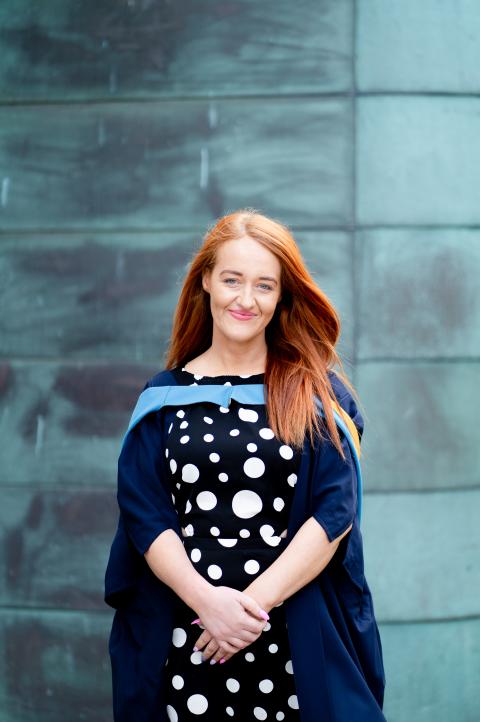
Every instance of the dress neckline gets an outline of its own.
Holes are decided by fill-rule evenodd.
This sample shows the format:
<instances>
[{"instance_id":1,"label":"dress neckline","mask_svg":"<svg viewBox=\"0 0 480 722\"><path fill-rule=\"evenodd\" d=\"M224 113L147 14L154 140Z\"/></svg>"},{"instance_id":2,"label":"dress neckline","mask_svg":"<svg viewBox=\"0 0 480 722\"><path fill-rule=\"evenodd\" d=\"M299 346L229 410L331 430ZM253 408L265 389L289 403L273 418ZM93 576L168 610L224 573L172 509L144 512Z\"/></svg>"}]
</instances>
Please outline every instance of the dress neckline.
<instances>
[{"instance_id":1,"label":"dress neckline","mask_svg":"<svg viewBox=\"0 0 480 722\"><path fill-rule=\"evenodd\" d=\"M215 376L211 376L206 374L201 374L197 372L188 371L184 366L180 367L181 372L189 375L197 380L206 379L227 379L231 378L242 379L255 379L264 377L264 372L260 372L256 374L223 374Z\"/></svg>"}]
</instances>

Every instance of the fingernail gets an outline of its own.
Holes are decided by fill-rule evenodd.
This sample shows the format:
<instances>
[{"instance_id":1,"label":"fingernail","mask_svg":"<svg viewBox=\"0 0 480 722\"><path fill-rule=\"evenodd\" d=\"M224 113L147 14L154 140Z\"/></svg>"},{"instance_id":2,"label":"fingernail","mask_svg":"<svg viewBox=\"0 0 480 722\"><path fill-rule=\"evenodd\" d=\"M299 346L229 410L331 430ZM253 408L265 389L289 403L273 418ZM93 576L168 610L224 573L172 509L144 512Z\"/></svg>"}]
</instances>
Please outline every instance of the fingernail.
<instances>
[{"instance_id":1,"label":"fingernail","mask_svg":"<svg viewBox=\"0 0 480 722\"><path fill-rule=\"evenodd\" d=\"M210 664L215 664L216 662L216 660L215 659L211 659L210 662Z\"/></svg>"},{"instance_id":2,"label":"fingernail","mask_svg":"<svg viewBox=\"0 0 480 722\"><path fill-rule=\"evenodd\" d=\"M195 652L199 651L198 650L198 649L195 645L193 648L194 653Z\"/></svg>"},{"instance_id":3,"label":"fingernail","mask_svg":"<svg viewBox=\"0 0 480 722\"><path fill-rule=\"evenodd\" d=\"M220 660L220 664L224 663L226 661L225 658L223 658Z\"/></svg>"},{"instance_id":4,"label":"fingernail","mask_svg":"<svg viewBox=\"0 0 480 722\"><path fill-rule=\"evenodd\" d=\"M194 620L190 623L193 624L198 624L200 622L200 618L198 618Z\"/></svg>"},{"instance_id":5,"label":"fingernail","mask_svg":"<svg viewBox=\"0 0 480 722\"><path fill-rule=\"evenodd\" d=\"M268 614L265 610L261 609L260 612L261 616L266 620L270 620L268 619L270 618Z\"/></svg>"}]
</instances>

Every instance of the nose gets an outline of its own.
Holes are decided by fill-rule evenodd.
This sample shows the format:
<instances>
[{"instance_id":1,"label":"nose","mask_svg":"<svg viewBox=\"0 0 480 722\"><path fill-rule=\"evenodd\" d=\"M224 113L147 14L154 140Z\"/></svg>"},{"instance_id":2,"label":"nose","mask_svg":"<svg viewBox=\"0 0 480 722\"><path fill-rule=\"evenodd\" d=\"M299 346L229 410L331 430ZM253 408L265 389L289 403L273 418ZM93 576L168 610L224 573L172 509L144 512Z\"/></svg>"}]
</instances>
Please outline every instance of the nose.
<instances>
[{"instance_id":1,"label":"nose","mask_svg":"<svg viewBox=\"0 0 480 722\"><path fill-rule=\"evenodd\" d=\"M246 283L240 292L238 297L240 306L245 309L248 310L253 306L255 302L253 293L250 287Z\"/></svg>"}]
</instances>

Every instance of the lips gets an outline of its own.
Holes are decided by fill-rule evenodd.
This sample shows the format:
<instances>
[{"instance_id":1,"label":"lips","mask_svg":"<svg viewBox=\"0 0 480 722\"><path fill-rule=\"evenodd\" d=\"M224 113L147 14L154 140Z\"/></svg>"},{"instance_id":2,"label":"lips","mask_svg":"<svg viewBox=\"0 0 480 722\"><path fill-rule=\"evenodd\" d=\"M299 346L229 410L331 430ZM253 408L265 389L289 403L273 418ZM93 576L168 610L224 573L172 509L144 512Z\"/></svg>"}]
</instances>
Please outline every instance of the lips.
<instances>
[{"instance_id":1,"label":"lips","mask_svg":"<svg viewBox=\"0 0 480 722\"><path fill-rule=\"evenodd\" d=\"M235 318L239 320L248 320L254 317L255 315L256 314L251 314L239 312L237 311L229 310L230 314Z\"/></svg>"}]
</instances>

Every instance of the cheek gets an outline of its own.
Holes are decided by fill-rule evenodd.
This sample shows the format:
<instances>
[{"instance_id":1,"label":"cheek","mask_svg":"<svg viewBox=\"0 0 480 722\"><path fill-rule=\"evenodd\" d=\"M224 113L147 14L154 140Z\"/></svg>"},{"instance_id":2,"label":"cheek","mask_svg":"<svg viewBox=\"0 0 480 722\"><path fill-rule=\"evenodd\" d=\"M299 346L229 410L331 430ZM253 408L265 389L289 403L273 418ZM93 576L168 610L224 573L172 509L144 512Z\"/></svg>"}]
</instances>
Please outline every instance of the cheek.
<instances>
[{"instance_id":1,"label":"cheek","mask_svg":"<svg viewBox=\"0 0 480 722\"><path fill-rule=\"evenodd\" d=\"M271 300L265 307L265 314L269 316L270 318L274 314L278 304L278 300Z\"/></svg>"}]
</instances>

